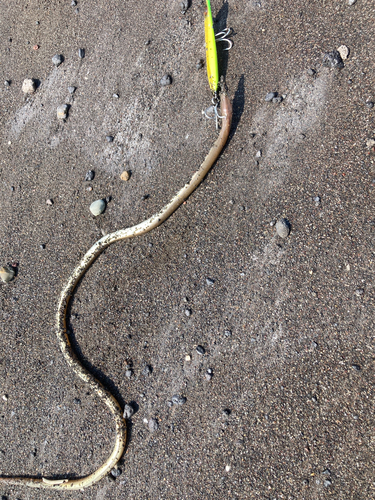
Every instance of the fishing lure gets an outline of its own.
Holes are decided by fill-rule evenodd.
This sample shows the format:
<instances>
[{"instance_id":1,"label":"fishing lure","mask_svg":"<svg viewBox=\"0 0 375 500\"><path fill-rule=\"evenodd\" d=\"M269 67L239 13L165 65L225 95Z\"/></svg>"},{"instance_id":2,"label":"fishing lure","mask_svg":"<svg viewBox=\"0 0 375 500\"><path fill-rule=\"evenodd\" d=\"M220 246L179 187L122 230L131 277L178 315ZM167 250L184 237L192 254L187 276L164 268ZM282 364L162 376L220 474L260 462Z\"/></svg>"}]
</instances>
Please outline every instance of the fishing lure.
<instances>
[{"instance_id":1,"label":"fishing lure","mask_svg":"<svg viewBox=\"0 0 375 500\"><path fill-rule=\"evenodd\" d=\"M206 50L206 63L208 80L210 88L213 94L212 105L202 112L207 119L216 119L216 128L218 128L218 119L222 118L218 113L218 109L219 99L218 95L219 85L219 68L216 43L219 41L224 41L228 43L228 47L223 50L230 50L233 44L232 41L227 38L231 31L229 27L215 35L210 0L206 0L206 9L204 13L205 40Z\"/></svg>"}]
</instances>

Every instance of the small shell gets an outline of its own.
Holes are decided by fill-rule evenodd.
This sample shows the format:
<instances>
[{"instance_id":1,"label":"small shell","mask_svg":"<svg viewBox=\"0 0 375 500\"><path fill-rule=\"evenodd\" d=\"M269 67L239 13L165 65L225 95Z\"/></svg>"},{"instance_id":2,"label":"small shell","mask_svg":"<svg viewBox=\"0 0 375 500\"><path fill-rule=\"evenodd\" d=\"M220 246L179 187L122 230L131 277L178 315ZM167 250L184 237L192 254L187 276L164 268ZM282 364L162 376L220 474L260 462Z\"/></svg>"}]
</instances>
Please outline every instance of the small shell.
<instances>
[{"instance_id":1,"label":"small shell","mask_svg":"<svg viewBox=\"0 0 375 500\"><path fill-rule=\"evenodd\" d=\"M91 213L95 216L97 216L101 214L105 211L106 205L105 201L102 199L94 201L90 206L90 209Z\"/></svg>"},{"instance_id":2,"label":"small shell","mask_svg":"<svg viewBox=\"0 0 375 500\"><path fill-rule=\"evenodd\" d=\"M283 219L278 220L276 224L276 231L278 235L282 238L287 238L290 232L290 223L286 220L288 219L283 218Z\"/></svg>"},{"instance_id":3,"label":"small shell","mask_svg":"<svg viewBox=\"0 0 375 500\"><path fill-rule=\"evenodd\" d=\"M14 269L8 266L4 266L0 268L0 277L2 281L6 283L11 281L14 277L15 273Z\"/></svg>"},{"instance_id":4,"label":"small shell","mask_svg":"<svg viewBox=\"0 0 375 500\"><path fill-rule=\"evenodd\" d=\"M121 180L126 181L128 181L130 179L130 175L128 171L124 171L120 176Z\"/></svg>"},{"instance_id":5,"label":"small shell","mask_svg":"<svg viewBox=\"0 0 375 500\"><path fill-rule=\"evenodd\" d=\"M32 79L26 79L23 81L22 88L23 93L28 94L32 94L34 93L36 88L35 81Z\"/></svg>"}]
</instances>

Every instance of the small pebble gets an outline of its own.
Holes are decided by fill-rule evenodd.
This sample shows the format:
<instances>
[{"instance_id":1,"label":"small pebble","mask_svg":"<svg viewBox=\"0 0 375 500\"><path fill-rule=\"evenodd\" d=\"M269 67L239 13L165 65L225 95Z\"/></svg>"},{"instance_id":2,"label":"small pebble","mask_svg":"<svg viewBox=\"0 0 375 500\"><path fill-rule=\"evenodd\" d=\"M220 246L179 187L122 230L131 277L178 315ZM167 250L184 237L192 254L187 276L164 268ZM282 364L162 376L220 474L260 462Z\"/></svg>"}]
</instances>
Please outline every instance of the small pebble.
<instances>
[{"instance_id":1,"label":"small pebble","mask_svg":"<svg viewBox=\"0 0 375 500\"><path fill-rule=\"evenodd\" d=\"M229 472L231 470L231 466L230 465L226 465L225 470L227 472Z\"/></svg>"},{"instance_id":2,"label":"small pebble","mask_svg":"<svg viewBox=\"0 0 375 500\"><path fill-rule=\"evenodd\" d=\"M366 105L369 109L372 109L374 107L374 103L370 101L368 101L367 100Z\"/></svg>"},{"instance_id":3,"label":"small pebble","mask_svg":"<svg viewBox=\"0 0 375 500\"><path fill-rule=\"evenodd\" d=\"M143 369L142 371L142 375L146 376L150 376L152 373L152 367L150 365L146 365Z\"/></svg>"},{"instance_id":4,"label":"small pebble","mask_svg":"<svg viewBox=\"0 0 375 500\"><path fill-rule=\"evenodd\" d=\"M130 178L130 173L128 171L124 171L120 176L121 180L126 181L128 181Z\"/></svg>"},{"instance_id":5,"label":"small pebble","mask_svg":"<svg viewBox=\"0 0 375 500\"><path fill-rule=\"evenodd\" d=\"M269 92L271 93L267 93L265 97L265 101L268 102L270 102L279 95L278 94L277 92Z\"/></svg>"},{"instance_id":6,"label":"small pebble","mask_svg":"<svg viewBox=\"0 0 375 500\"><path fill-rule=\"evenodd\" d=\"M62 55L57 54L52 57L52 63L57 67L62 63L64 59Z\"/></svg>"},{"instance_id":7,"label":"small pebble","mask_svg":"<svg viewBox=\"0 0 375 500\"><path fill-rule=\"evenodd\" d=\"M83 59L85 56L85 49L80 48L78 51L78 55L80 59Z\"/></svg>"},{"instance_id":8,"label":"small pebble","mask_svg":"<svg viewBox=\"0 0 375 500\"><path fill-rule=\"evenodd\" d=\"M362 289L357 289L355 292L356 296L358 296L358 297L364 294L364 290Z\"/></svg>"},{"instance_id":9,"label":"small pebble","mask_svg":"<svg viewBox=\"0 0 375 500\"><path fill-rule=\"evenodd\" d=\"M278 235L282 238L287 238L290 232L290 225L288 221L284 218L279 220L278 220L276 224L276 231Z\"/></svg>"},{"instance_id":10,"label":"small pebble","mask_svg":"<svg viewBox=\"0 0 375 500\"><path fill-rule=\"evenodd\" d=\"M229 416L231 413L230 409L224 409L223 411L223 415L225 416Z\"/></svg>"},{"instance_id":11,"label":"small pebble","mask_svg":"<svg viewBox=\"0 0 375 500\"><path fill-rule=\"evenodd\" d=\"M338 51L340 55L342 60L346 60L348 58L349 54L349 50L347 46L343 45L342 45L336 50Z\"/></svg>"},{"instance_id":12,"label":"small pebble","mask_svg":"<svg viewBox=\"0 0 375 500\"><path fill-rule=\"evenodd\" d=\"M189 0L184 0L180 2L180 5L182 13L185 14L186 10L187 11L189 7Z\"/></svg>"},{"instance_id":13,"label":"small pebble","mask_svg":"<svg viewBox=\"0 0 375 500\"><path fill-rule=\"evenodd\" d=\"M210 381L212 378L212 374L211 374L207 372L205 375L205 379L208 381Z\"/></svg>"},{"instance_id":14,"label":"small pebble","mask_svg":"<svg viewBox=\"0 0 375 500\"><path fill-rule=\"evenodd\" d=\"M15 274L15 270L11 267L6 265L0 268L0 277L3 282L6 283L10 282L14 278ZM3 398L4 400L4 395Z\"/></svg>"},{"instance_id":15,"label":"small pebble","mask_svg":"<svg viewBox=\"0 0 375 500\"><path fill-rule=\"evenodd\" d=\"M75 398L74 401L75 404L81 404L81 400L79 398Z\"/></svg>"},{"instance_id":16,"label":"small pebble","mask_svg":"<svg viewBox=\"0 0 375 500\"><path fill-rule=\"evenodd\" d=\"M206 278L206 281L207 285L213 285L215 281L209 278Z\"/></svg>"},{"instance_id":17,"label":"small pebble","mask_svg":"<svg viewBox=\"0 0 375 500\"><path fill-rule=\"evenodd\" d=\"M47 205L52 206L53 204L53 200L51 199L47 199L46 202Z\"/></svg>"},{"instance_id":18,"label":"small pebble","mask_svg":"<svg viewBox=\"0 0 375 500\"><path fill-rule=\"evenodd\" d=\"M142 202L143 201L147 200L150 196L149 194L148 194L144 195L141 197Z\"/></svg>"},{"instance_id":19,"label":"small pebble","mask_svg":"<svg viewBox=\"0 0 375 500\"><path fill-rule=\"evenodd\" d=\"M131 378L132 374L132 370L131 369L127 369L129 370L126 370L125 375L127 378Z\"/></svg>"},{"instance_id":20,"label":"small pebble","mask_svg":"<svg viewBox=\"0 0 375 500\"><path fill-rule=\"evenodd\" d=\"M314 76L316 74L316 70L312 68L309 68L307 71L308 75L310 76Z\"/></svg>"},{"instance_id":21,"label":"small pebble","mask_svg":"<svg viewBox=\"0 0 375 500\"><path fill-rule=\"evenodd\" d=\"M191 356L190 355L186 355L185 357L185 361L191 361Z\"/></svg>"},{"instance_id":22,"label":"small pebble","mask_svg":"<svg viewBox=\"0 0 375 500\"><path fill-rule=\"evenodd\" d=\"M355 4L357 0L348 0L348 5L351 6Z\"/></svg>"},{"instance_id":23,"label":"small pebble","mask_svg":"<svg viewBox=\"0 0 375 500\"><path fill-rule=\"evenodd\" d=\"M120 468L116 467L111 470L110 474L115 478L119 477L121 475L122 471Z\"/></svg>"},{"instance_id":24,"label":"small pebble","mask_svg":"<svg viewBox=\"0 0 375 500\"><path fill-rule=\"evenodd\" d=\"M148 421L148 425L150 432L154 432L158 430L159 426L159 425L156 419L152 418Z\"/></svg>"},{"instance_id":25,"label":"small pebble","mask_svg":"<svg viewBox=\"0 0 375 500\"><path fill-rule=\"evenodd\" d=\"M172 77L170 75L166 74L161 78L160 83L161 86L167 86L172 84Z\"/></svg>"},{"instance_id":26,"label":"small pebble","mask_svg":"<svg viewBox=\"0 0 375 500\"><path fill-rule=\"evenodd\" d=\"M34 93L36 89L36 85L34 80L32 79L26 79L23 81L22 88L23 93L28 94L32 94Z\"/></svg>"},{"instance_id":27,"label":"small pebble","mask_svg":"<svg viewBox=\"0 0 375 500\"><path fill-rule=\"evenodd\" d=\"M106 204L107 203L110 203L112 199L112 197L111 196L107 196L105 199Z\"/></svg>"},{"instance_id":28,"label":"small pebble","mask_svg":"<svg viewBox=\"0 0 375 500\"><path fill-rule=\"evenodd\" d=\"M8 87L10 86L10 81L6 80L5 79L4 84L7 88Z\"/></svg>"},{"instance_id":29,"label":"small pebble","mask_svg":"<svg viewBox=\"0 0 375 500\"><path fill-rule=\"evenodd\" d=\"M196 64L196 69L199 70L203 68L204 66L204 61L201 59L199 59Z\"/></svg>"},{"instance_id":30,"label":"small pebble","mask_svg":"<svg viewBox=\"0 0 375 500\"><path fill-rule=\"evenodd\" d=\"M323 482L324 487L328 487L332 485L332 484L331 480L327 479Z\"/></svg>"},{"instance_id":31,"label":"small pebble","mask_svg":"<svg viewBox=\"0 0 375 500\"><path fill-rule=\"evenodd\" d=\"M225 330L224 332L224 336L226 337L230 337L232 334L231 330Z\"/></svg>"},{"instance_id":32,"label":"small pebble","mask_svg":"<svg viewBox=\"0 0 375 500\"><path fill-rule=\"evenodd\" d=\"M67 104L64 104L57 107L57 118L61 120L63 120L67 118L68 110L69 108Z\"/></svg>"},{"instance_id":33,"label":"small pebble","mask_svg":"<svg viewBox=\"0 0 375 500\"><path fill-rule=\"evenodd\" d=\"M95 176L95 172L91 170L90 170L86 173L85 177L85 181L91 181L93 180Z\"/></svg>"},{"instance_id":34,"label":"small pebble","mask_svg":"<svg viewBox=\"0 0 375 500\"><path fill-rule=\"evenodd\" d=\"M271 221L270 224L271 228L272 227L274 226L276 222L275 221Z\"/></svg>"},{"instance_id":35,"label":"small pebble","mask_svg":"<svg viewBox=\"0 0 375 500\"><path fill-rule=\"evenodd\" d=\"M343 68L344 64L340 54L337 50L333 50L335 51L328 52L323 55L323 65L327 67L334 68Z\"/></svg>"},{"instance_id":36,"label":"small pebble","mask_svg":"<svg viewBox=\"0 0 375 500\"><path fill-rule=\"evenodd\" d=\"M4 401L8 401L8 395L4 394L2 397L2 398Z\"/></svg>"},{"instance_id":37,"label":"small pebble","mask_svg":"<svg viewBox=\"0 0 375 500\"><path fill-rule=\"evenodd\" d=\"M45 248L45 244L41 244L40 247L41 250L44 250Z\"/></svg>"},{"instance_id":38,"label":"small pebble","mask_svg":"<svg viewBox=\"0 0 375 500\"><path fill-rule=\"evenodd\" d=\"M110 143L113 142L114 138L113 136L108 136L110 135L106 136L106 141Z\"/></svg>"},{"instance_id":39,"label":"small pebble","mask_svg":"<svg viewBox=\"0 0 375 500\"><path fill-rule=\"evenodd\" d=\"M68 89L69 93L72 94L75 92L76 88L77 87L71 86L69 86Z\"/></svg>"},{"instance_id":40,"label":"small pebble","mask_svg":"<svg viewBox=\"0 0 375 500\"><path fill-rule=\"evenodd\" d=\"M106 205L105 201L102 199L94 201L90 206L90 209L91 213L95 216L97 216L101 214L105 211Z\"/></svg>"},{"instance_id":41,"label":"small pebble","mask_svg":"<svg viewBox=\"0 0 375 500\"><path fill-rule=\"evenodd\" d=\"M114 93L112 97L116 99L120 98L119 97L119 94L115 93Z\"/></svg>"},{"instance_id":42,"label":"small pebble","mask_svg":"<svg viewBox=\"0 0 375 500\"><path fill-rule=\"evenodd\" d=\"M77 4L76 0L72 0L71 5L71 6L75 7Z\"/></svg>"},{"instance_id":43,"label":"small pebble","mask_svg":"<svg viewBox=\"0 0 375 500\"><path fill-rule=\"evenodd\" d=\"M192 312L191 309L187 308L185 310L185 314L188 318L190 316Z\"/></svg>"},{"instance_id":44,"label":"small pebble","mask_svg":"<svg viewBox=\"0 0 375 500\"><path fill-rule=\"evenodd\" d=\"M208 374L212 375L213 372L211 368L208 368L207 371Z\"/></svg>"},{"instance_id":45,"label":"small pebble","mask_svg":"<svg viewBox=\"0 0 375 500\"><path fill-rule=\"evenodd\" d=\"M134 410L132 406L128 404L126 404L124 408L123 418L124 417L126 419L130 419L134 414Z\"/></svg>"},{"instance_id":46,"label":"small pebble","mask_svg":"<svg viewBox=\"0 0 375 500\"><path fill-rule=\"evenodd\" d=\"M33 50L38 50L39 49L39 45L34 45L33 48Z\"/></svg>"},{"instance_id":47,"label":"small pebble","mask_svg":"<svg viewBox=\"0 0 375 500\"><path fill-rule=\"evenodd\" d=\"M319 204L321 200L319 196L315 196L313 199L314 202L318 204Z\"/></svg>"},{"instance_id":48,"label":"small pebble","mask_svg":"<svg viewBox=\"0 0 375 500\"><path fill-rule=\"evenodd\" d=\"M373 139L368 139L366 142L367 149L368 147L369 149L375 146L375 140Z\"/></svg>"},{"instance_id":49,"label":"small pebble","mask_svg":"<svg viewBox=\"0 0 375 500\"><path fill-rule=\"evenodd\" d=\"M197 353L201 355L204 355L205 353L205 349L200 345L199 344L196 348Z\"/></svg>"},{"instance_id":50,"label":"small pebble","mask_svg":"<svg viewBox=\"0 0 375 500\"><path fill-rule=\"evenodd\" d=\"M360 371L361 369L361 367L357 364L352 364L352 368L357 371Z\"/></svg>"},{"instance_id":51,"label":"small pebble","mask_svg":"<svg viewBox=\"0 0 375 500\"><path fill-rule=\"evenodd\" d=\"M180 395L175 395L173 396L172 397L172 403L175 405L182 405L186 403L187 399L184 397Z\"/></svg>"},{"instance_id":52,"label":"small pebble","mask_svg":"<svg viewBox=\"0 0 375 500\"><path fill-rule=\"evenodd\" d=\"M255 156L256 158L260 158L262 155L262 151L260 150L258 150Z\"/></svg>"},{"instance_id":53,"label":"small pebble","mask_svg":"<svg viewBox=\"0 0 375 500\"><path fill-rule=\"evenodd\" d=\"M274 97L272 100L273 103L278 104L276 103L281 103L283 101L283 97L281 96L276 96L278 97Z\"/></svg>"},{"instance_id":54,"label":"small pebble","mask_svg":"<svg viewBox=\"0 0 375 500\"><path fill-rule=\"evenodd\" d=\"M88 186L87 188L87 192L88 190L89 192L93 190L92 186Z\"/></svg>"}]
</instances>

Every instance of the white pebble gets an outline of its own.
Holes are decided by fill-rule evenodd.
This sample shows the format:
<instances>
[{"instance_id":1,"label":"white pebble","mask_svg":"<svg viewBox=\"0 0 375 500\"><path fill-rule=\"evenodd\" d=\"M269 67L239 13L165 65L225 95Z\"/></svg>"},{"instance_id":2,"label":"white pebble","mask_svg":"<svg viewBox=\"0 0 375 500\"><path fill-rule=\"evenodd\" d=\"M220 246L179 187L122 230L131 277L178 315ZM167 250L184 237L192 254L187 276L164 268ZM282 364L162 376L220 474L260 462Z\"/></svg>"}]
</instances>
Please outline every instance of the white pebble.
<instances>
[{"instance_id":1,"label":"white pebble","mask_svg":"<svg viewBox=\"0 0 375 500\"><path fill-rule=\"evenodd\" d=\"M66 104L64 104L57 107L57 118L60 119L66 119L68 111L68 105Z\"/></svg>"},{"instance_id":2,"label":"white pebble","mask_svg":"<svg viewBox=\"0 0 375 500\"><path fill-rule=\"evenodd\" d=\"M22 91L26 94L33 94L35 91L36 87L35 83L33 79L25 79L23 82L22 87Z\"/></svg>"},{"instance_id":3,"label":"white pebble","mask_svg":"<svg viewBox=\"0 0 375 500\"><path fill-rule=\"evenodd\" d=\"M349 54L349 50L347 46L343 45L342 45L337 49L341 56L342 60L346 60L348 58Z\"/></svg>"},{"instance_id":4,"label":"white pebble","mask_svg":"<svg viewBox=\"0 0 375 500\"><path fill-rule=\"evenodd\" d=\"M94 201L90 206L90 209L91 213L95 216L97 216L103 213L106 207L106 204L104 200L102 199Z\"/></svg>"},{"instance_id":5,"label":"white pebble","mask_svg":"<svg viewBox=\"0 0 375 500\"><path fill-rule=\"evenodd\" d=\"M230 465L226 465L225 470L227 472L229 472L231 470L231 466Z\"/></svg>"}]
</instances>

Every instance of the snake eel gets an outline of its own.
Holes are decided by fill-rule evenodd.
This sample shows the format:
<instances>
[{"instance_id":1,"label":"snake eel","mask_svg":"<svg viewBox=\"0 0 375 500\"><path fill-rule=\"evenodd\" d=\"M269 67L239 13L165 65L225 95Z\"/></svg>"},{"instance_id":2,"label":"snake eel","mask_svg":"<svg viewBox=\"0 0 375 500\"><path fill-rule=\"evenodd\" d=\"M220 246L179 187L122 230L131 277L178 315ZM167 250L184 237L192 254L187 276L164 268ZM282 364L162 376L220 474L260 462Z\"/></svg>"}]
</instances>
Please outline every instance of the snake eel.
<instances>
[{"instance_id":1,"label":"snake eel","mask_svg":"<svg viewBox=\"0 0 375 500\"><path fill-rule=\"evenodd\" d=\"M61 490L81 490L92 485L108 474L121 458L125 450L127 435L126 421L123 416L121 406L112 394L82 365L72 347L66 324L68 304L77 284L94 261L108 246L117 241L142 235L156 228L175 212L178 208L200 184L215 162L227 141L230 131L232 115L232 106L229 98L225 90L221 94L221 103L222 125L220 133L200 167L194 174L191 180L157 213L153 215L148 219L134 226L119 230L103 237L99 240L89 249L73 272L60 296L56 316L56 332L60 348L66 361L75 374L88 384L91 390L105 402L112 414L115 421L116 431L116 438L113 450L105 462L94 472L84 477L79 478L49 479L42 477L32 477L14 476L0 477L0 484L17 485L39 488Z\"/></svg>"}]
</instances>

